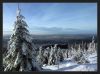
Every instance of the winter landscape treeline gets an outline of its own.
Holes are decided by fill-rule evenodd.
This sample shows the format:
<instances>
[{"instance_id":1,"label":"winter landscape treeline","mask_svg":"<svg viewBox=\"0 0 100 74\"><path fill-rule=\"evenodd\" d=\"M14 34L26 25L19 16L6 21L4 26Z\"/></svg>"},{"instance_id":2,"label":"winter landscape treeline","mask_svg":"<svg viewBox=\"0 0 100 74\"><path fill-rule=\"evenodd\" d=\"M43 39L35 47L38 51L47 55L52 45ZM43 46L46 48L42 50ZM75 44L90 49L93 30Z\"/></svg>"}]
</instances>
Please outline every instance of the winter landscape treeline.
<instances>
[{"instance_id":1,"label":"winter landscape treeline","mask_svg":"<svg viewBox=\"0 0 100 74\"><path fill-rule=\"evenodd\" d=\"M59 63L63 61L67 58L73 58L73 61L77 62L77 64L83 64L90 63L87 57L89 56L86 54L91 54L95 52L96 54L97 52L97 44L96 37L93 36L93 38L91 35L90 39L86 38L87 39L76 39L78 40L73 39L67 40L69 39L65 39L65 42L62 43L62 40L59 39L59 41L57 38L57 40L55 39L56 40L52 39L45 39L43 40L37 39L38 41L40 40L41 42L41 44L34 40L34 36L33 39L33 43L35 47L36 44L36 54L35 58L36 56L36 61L38 61L40 67L42 68L44 64L45 66L48 65L46 66L51 65L59 65ZM6 36L6 39L4 39L4 45L6 45L8 40ZM2 46L5 47L6 52L5 53L6 55L7 50L6 49L7 46ZM51 40L52 42L49 41ZM46 43L47 40L47 45ZM56 41L58 40L58 42ZM72 40L74 41L71 41Z\"/></svg>"},{"instance_id":2,"label":"winter landscape treeline","mask_svg":"<svg viewBox=\"0 0 100 74\"><path fill-rule=\"evenodd\" d=\"M79 44L75 44L77 43L70 45L72 44L68 44L68 47L66 44L66 46L64 45L59 45L55 44L53 47L52 45L47 47L46 48L42 47L39 48L39 52L37 52L38 54L38 58L37 56L38 61L39 61L43 64L41 65L45 64L52 65L53 64L57 64L58 61L62 61L66 58L68 58L73 57L75 61L77 61L79 63L89 63L88 60L86 60L85 56L86 58L86 54L92 53L96 51L97 51L97 43L93 42L95 41L93 40L89 43L83 43L83 42ZM65 47L67 46L67 48Z\"/></svg>"},{"instance_id":3,"label":"winter landscape treeline","mask_svg":"<svg viewBox=\"0 0 100 74\"><path fill-rule=\"evenodd\" d=\"M14 23L14 28L10 37L8 36L4 36L3 45L3 67L4 71L49 71L47 70L52 71L50 70L54 69L57 71L81 71L80 69L87 71L96 71L97 69L97 40L95 35L94 37L94 35L90 37L89 35L74 35L70 36L66 35L52 35L35 37L35 34L33 38L27 28L28 26L26 22L24 20L25 18L22 14L21 16L21 11L19 7L18 8L17 13L16 20Z\"/></svg>"},{"instance_id":4,"label":"winter landscape treeline","mask_svg":"<svg viewBox=\"0 0 100 74\"><path fill-rule=\"evenodd\" d=\"M67 35L32 35L32 39L33 37L32 41L38 49L41 45L42 46L45 47L56 44L61 45L66 45L67 48L68 44L70 45L74 45L75 43L78 44L83 43L81 42L86 43L90 43L93 35L95 38L95 42L97 42L97 36L93 34L90 34L86 35L88 34L79 35L81 34L77 35L71 35L73 34L69 35L65 34ZM11 35L4 35L3 38L3 52L5 52L7 48L7 44Z\"/></svg>"}]
</instances>

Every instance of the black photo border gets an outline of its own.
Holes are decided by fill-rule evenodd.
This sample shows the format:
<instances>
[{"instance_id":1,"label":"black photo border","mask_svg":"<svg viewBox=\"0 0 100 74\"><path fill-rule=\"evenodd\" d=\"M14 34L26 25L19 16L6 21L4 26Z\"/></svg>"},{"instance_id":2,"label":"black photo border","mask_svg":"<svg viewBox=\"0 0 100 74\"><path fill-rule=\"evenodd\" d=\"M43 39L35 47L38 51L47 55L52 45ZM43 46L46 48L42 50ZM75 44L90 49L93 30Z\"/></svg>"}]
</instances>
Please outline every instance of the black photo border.
<instances>
[{"instance_id":1,"label":"black photo border","mask_svg":"<svg viewBox=\"0 0 100 74\"><path fill-rule=\"evenodd\" d=\"M51 72L49 71L43 72L45 71L41 72L35 72L37 71L28 72L17 72L20 73L31 73L29 74L38 73L44 73L42 74L47 73L55 73L53 74L58 73L56 74L61 73L68 74L66 73L73 74L75 73L78 74L76 73L81 74L81 73L84 74L82 73L89 74L89 73L92 74L90 73L100 74L99 72L100 72L99 68L100 70L100 37L99 39L100 32L99 34L100 30L100 4L99 0L56 0L58 1L54 0L1 0L0 3L0 35L1 33L0 40L0 73L18 73L16 72L5 72L3 71L2 62L2 46L3 42L2 44L3 40L3 3L97 3L97 34L98 48L98 66L97 71L90 71L92 72L88 71L90 72L82 71L74 71L70 72L72 71L68 72L59 72L55 71Z\"/></svg>"}]
</instances>

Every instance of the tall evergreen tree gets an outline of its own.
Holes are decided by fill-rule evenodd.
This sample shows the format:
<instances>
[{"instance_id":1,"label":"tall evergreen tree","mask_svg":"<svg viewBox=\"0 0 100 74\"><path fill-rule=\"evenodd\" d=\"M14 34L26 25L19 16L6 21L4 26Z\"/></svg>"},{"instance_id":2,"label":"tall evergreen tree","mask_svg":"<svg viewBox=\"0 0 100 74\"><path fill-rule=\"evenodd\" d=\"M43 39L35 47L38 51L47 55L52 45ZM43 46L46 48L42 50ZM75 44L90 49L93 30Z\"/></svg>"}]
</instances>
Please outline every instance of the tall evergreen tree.
<instances>
[{"instance_id":1,"label":"tall evergreen tree","mask_svg":"<svg viewBox=\"0 0 100 74\"><path fill-rule=\"evenodd\" d=\"M8 43L8 51L6 57L4 57L3 61L5 68L4 66L4 71L32 71L41 70L41 69L38 64L35 57L36 57L35 54L35 48L32 42L32 39L30 35L28 30L27 29L27 23L24 21L25 17L21 15L21 9L19 7L18 5L18 7L17 14L15 24L14 22L15 26L13 30L13 33L10 38L10 41Z\"/></svg>"}]
</instances>

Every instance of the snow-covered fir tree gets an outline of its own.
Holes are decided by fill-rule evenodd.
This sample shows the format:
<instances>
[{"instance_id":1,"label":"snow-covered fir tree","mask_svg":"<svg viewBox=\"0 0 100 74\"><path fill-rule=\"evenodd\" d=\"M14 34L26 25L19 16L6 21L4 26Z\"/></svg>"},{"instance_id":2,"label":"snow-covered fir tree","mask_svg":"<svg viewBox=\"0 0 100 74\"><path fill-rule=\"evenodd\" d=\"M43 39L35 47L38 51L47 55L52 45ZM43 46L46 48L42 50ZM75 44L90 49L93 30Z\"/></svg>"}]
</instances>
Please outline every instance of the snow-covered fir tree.
<instances>
[{"instance_id":1,"label":"snow-covered fir tree","mask_svg":"<svg viewBox=\"0 0 100 74\"><path fill-rule=\"evenodd\" d=\"M43 55L44 61L42 61L46 64L48 64L48 59L50 55L50 48L48 46L44 51Z\"/></svg>"},{"instance_id":2,"label":"snow-covered fir tree","mask_svg":"<svg viewBox=\"0 0 100 74\"><path fill-rule=\"evenodd\" d=\"M93 53L95 50L96 52L96 45L95 40L93 35L91 43L88 45L88 52Z\"/></svg>"},{"instance_id":3,"label":"snow-covered fir tree","mask_svg":"<svg viewBox=\"0 0 100 74\"><path fill-rule=\"evenodd\" d=\"M57 52L57 44L55 44L54 47L51 47L50 55L48 59L48 65L56 64L55 63L56 59L57 55L56 56Z\"/></svg>"},{"instance_id":4,"label":"snow-covered fir tree","mask_svg":"<svg viewBox=\"0 0 100 74\"><path fill-rule=\"evenodd\" d=\"M42 66L43 65L45 58L44 60L43 53L42 47L39 48L38 56L36 58L37 61L42 68Z\"/></svg>"},{"instance_id":5,"label":"snow-covered fir tree","mask_svg":"<svg viewBox=\"0 0 100 74\"><path fill-rule=\"evenodd\" d=\"M27 23L24 21L25 17L21 15L21 9L19 8L19 4L18 6L16 20L14 24L15 26L13 30L13 34L11 35L10 40L8 43L8 51L6 55L3 60L4 67L4 71L40 71L41 69L42 68L38 65L38 61L37 63L35 56L36 57L34 44L33 44L31 39L32 39L30 35L28 30L27 29Z\"/></svg>"},{"instance_id":6,"label":"snow-covered fir tree","mask_svg":"<svg viewBox=\"0 0 100 74\"><path fill-rule=\"evenodd\" d=\"M48 59L48 65L51 65L53 62L54 54L54 50L52 46L51 48L50 55Z\"/></svg>"}]
</instances>

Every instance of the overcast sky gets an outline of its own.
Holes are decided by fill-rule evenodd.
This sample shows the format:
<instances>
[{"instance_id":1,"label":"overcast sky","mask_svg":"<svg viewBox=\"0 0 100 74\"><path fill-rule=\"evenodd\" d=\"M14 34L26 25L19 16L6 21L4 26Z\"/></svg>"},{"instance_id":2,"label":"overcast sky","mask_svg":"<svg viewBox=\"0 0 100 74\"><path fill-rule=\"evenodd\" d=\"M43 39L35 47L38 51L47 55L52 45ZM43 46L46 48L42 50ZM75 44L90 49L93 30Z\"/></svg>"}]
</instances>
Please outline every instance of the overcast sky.
<instances>
[{"instance_id":1,"label":"overcast sky","mask_svg":"<svg viewBox=\"0 0 100 74\"><path fill-rule=\"evenodd\" d=\"M97 31L97 4L95 3L19 3L21 11L21 13L24 17L25 15L25 20L27 23L29 27L28 26L28 30L29 30L31 34L73 34L71 33L75 34L80 33L80 34L85 33L96 33ZM16 21L16 12L18 4L16 3L3 3L3 34L11 34L13 30L14 24L15 19Z\"/></svg>"}]
</instances>

